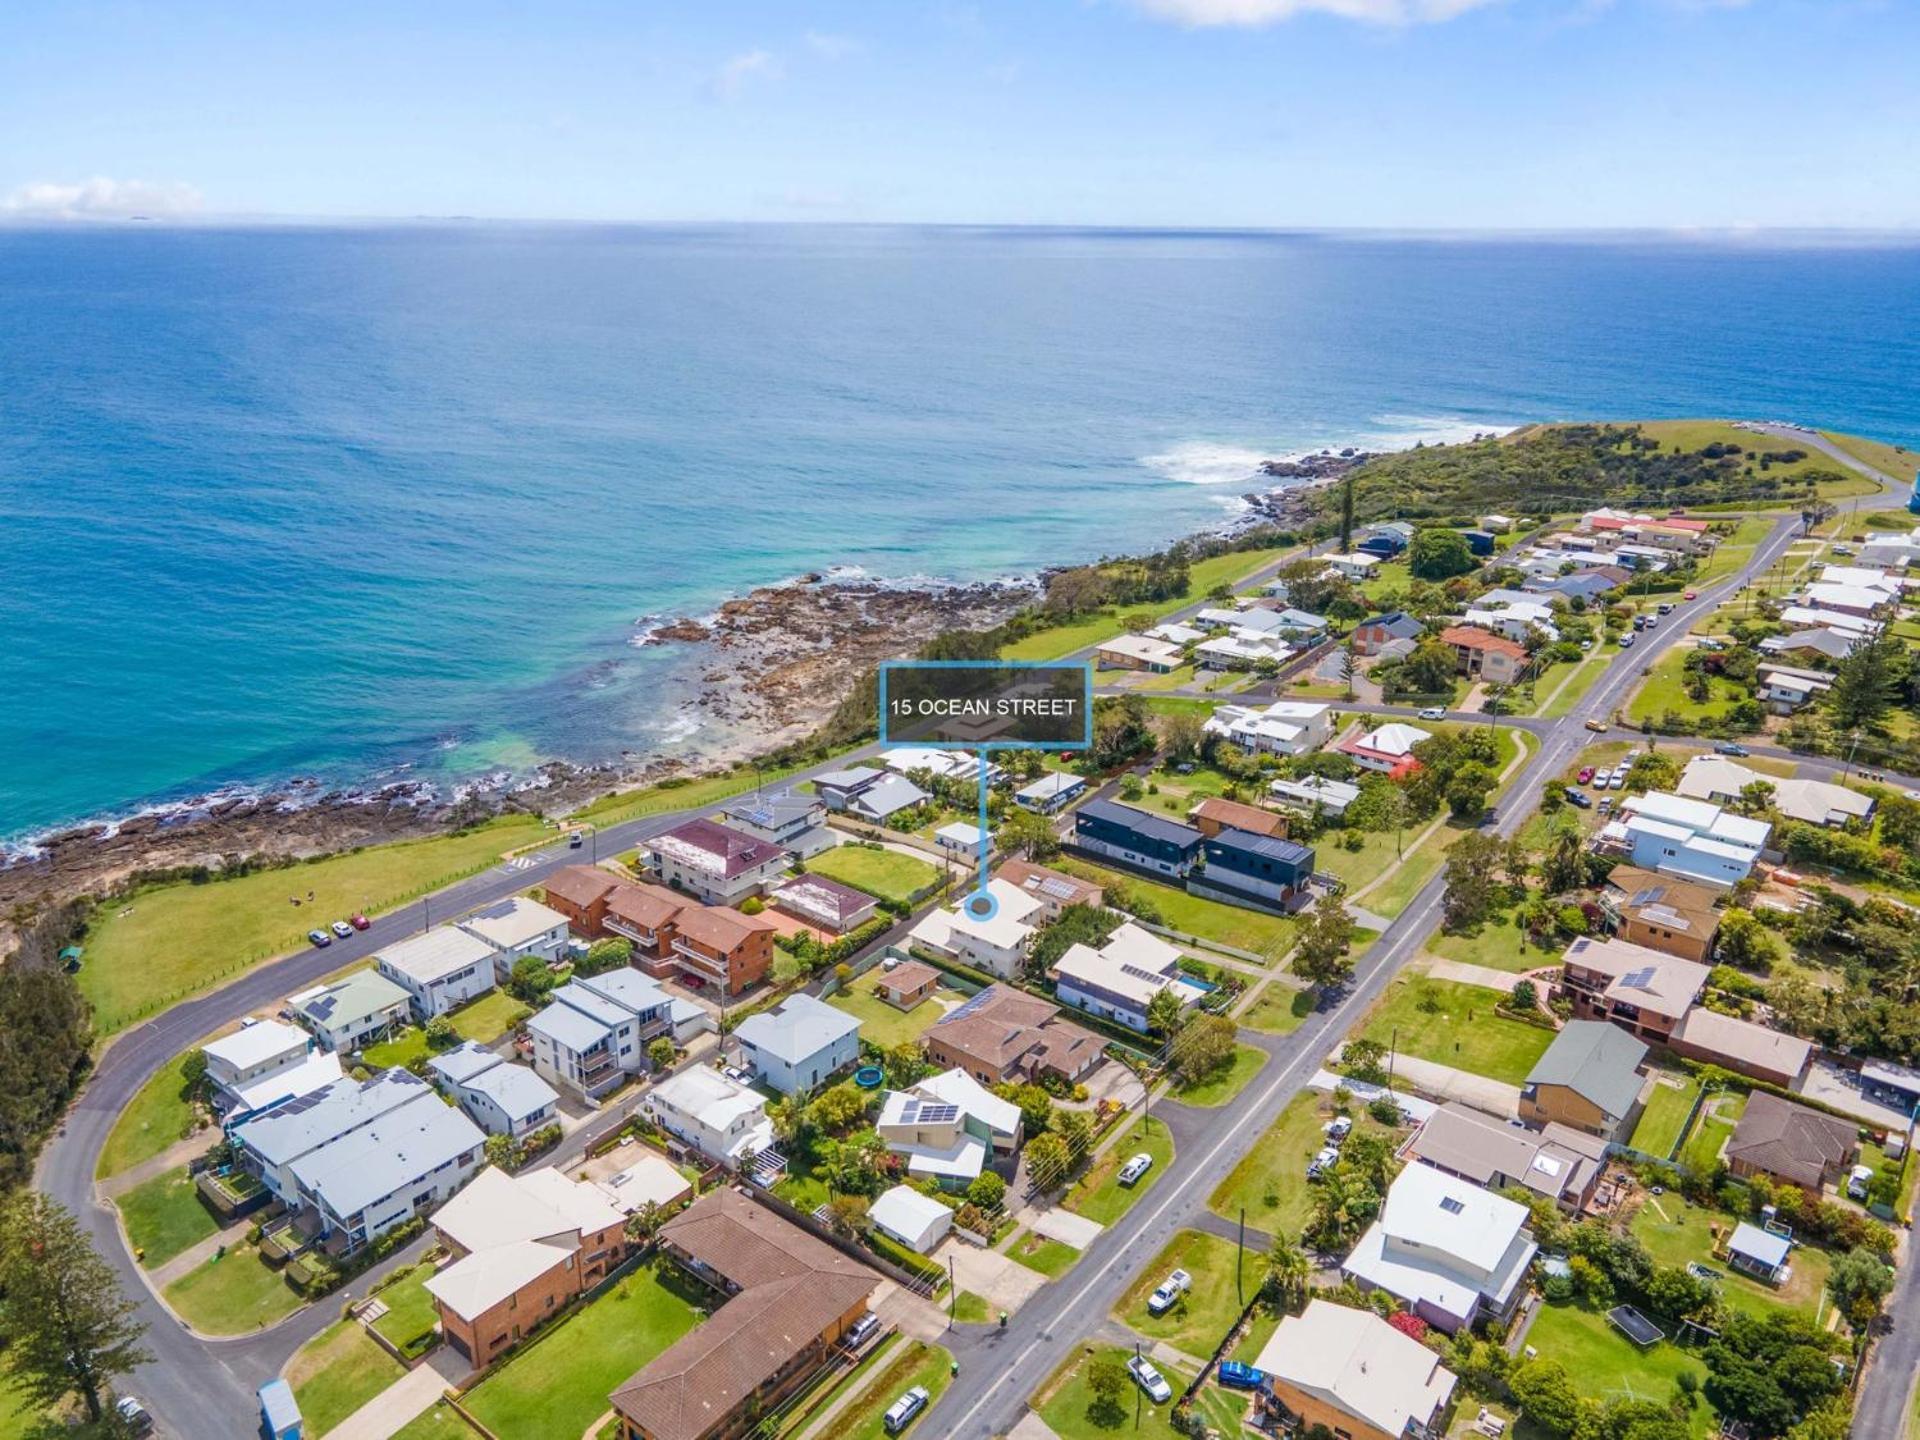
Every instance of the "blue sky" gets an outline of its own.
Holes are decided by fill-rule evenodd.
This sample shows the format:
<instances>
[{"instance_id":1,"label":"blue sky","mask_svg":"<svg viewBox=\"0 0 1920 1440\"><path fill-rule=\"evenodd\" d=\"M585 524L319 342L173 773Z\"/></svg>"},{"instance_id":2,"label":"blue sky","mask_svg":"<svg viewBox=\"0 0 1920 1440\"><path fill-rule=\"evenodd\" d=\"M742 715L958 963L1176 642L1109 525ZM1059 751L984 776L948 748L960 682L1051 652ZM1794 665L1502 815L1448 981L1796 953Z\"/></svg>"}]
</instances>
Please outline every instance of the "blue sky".
<instances>
[{"instance_id":1,"label":"blue sky","mask_svg":"<svg viewBox=\"0 0 1920 1440\"><path fill-rule=\"evenodd\" d=\"M893 221L1208 226L1539 227L1920 226L1920 8L1910 0L896 0L879 3L650 3L646 0L334 0L295 6L234 0L9 0L0 10L0 213L21 217L127 214Z\"/></svg>"}]
</instances>

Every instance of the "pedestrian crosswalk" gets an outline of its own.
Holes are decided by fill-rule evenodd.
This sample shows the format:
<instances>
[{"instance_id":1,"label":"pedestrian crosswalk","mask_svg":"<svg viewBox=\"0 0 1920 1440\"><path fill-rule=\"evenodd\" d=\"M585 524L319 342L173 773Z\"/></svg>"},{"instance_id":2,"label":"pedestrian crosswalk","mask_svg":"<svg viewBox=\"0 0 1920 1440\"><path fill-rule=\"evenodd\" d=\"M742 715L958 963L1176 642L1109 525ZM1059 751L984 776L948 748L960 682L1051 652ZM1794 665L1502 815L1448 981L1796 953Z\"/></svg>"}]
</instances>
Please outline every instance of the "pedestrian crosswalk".
<instances>
[{"instance_id":1,"label":"pedestrian crosswalk","mask_svg":"<svg viewBox=\"0 0 1920 1440\"><path fill-rule=\"evenodd\" d=\"M510 871L523 871L534 867L537 862L537 857L529 856L519 856L508 859L502 867Z\"/></svg>"}]
</instances>

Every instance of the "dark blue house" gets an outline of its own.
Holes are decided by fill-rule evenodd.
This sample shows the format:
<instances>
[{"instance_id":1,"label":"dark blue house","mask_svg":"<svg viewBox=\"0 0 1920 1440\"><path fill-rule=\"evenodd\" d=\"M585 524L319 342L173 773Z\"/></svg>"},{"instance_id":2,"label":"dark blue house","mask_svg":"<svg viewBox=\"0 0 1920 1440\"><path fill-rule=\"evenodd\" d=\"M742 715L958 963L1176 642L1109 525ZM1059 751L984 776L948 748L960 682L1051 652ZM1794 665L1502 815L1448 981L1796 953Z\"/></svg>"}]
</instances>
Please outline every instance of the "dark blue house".
<instances>
[{"instance_id":1,"label":"dark blue house","mask_svg":"<svg viewBox=\"0 0 1920 1440\"><path fill-rule=\"evenodd\" d=\"M1315 868L1316 856L1313 848L1296 842L1227 828L1204 842L1205 868L1189 877L1189 889L1197 893L1218 892L1223 896L1283 908L1304 889Z\"/></svg>"},{"instance_id":2,"label":"dark blue house","mask_svg":"<svg viewBox=\"0 0 1920 1440\"><path fill-rule=\"evenodd\" d=\"M1074 845L1085 851L1165 875L1185 877L1196 863L1204 838L1200 831L1109 800L1094 799L1075 812Z\"/></svg>"},{"instance_id":3,"label":"dark blue house","mask_svg":"<svg viewBox=\"0 0 1920 1440\"><path fill-rule=\"evenodd\" d=\"M1476 556L1491 556L1494 552L1496 543L1495 537L1491 532L1480 530L1468 530L1461 532L1468 543L1471 553Z\"/></svg>"}]
</instances>

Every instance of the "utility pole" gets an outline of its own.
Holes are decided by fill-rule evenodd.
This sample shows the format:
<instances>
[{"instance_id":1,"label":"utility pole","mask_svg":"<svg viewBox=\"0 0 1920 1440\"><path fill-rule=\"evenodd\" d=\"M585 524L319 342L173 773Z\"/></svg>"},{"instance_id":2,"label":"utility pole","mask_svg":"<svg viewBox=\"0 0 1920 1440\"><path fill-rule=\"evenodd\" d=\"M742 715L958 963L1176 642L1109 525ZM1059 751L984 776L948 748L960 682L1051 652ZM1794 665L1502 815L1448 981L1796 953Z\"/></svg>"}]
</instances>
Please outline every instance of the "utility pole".
<instances>
[{"instance_id":1,"label":"utility pole","mask_svg":"<svg viewBox=\"0 0 1920 1440\"><path fill-rule=\"evenodd\" d=\"M1243 1309L1245 1305L1242 1282L1242 1264L1244 1253L1245 1221L1245 1210L1243 1205L1239 1211L1238 1234L1236 1260L1236 1297Z\"/></svg>"},{"instance_id":2,"label":"utility pole","mask_svg":"<svg viewBox=\"0 0 1920 1440\"><path fill-rule=\"evenodd\" d=\"M1139 1429L1141 1417L1141 1387L1136 1376L1134 1386L1136 1397L1136 1410L1134 1428ZM1135 1345L1135 1360L1140 1359L1140 1347L1137 1339Z\"/></svg>"},{"instance_id":3,"label":"utility pole","mask_svg":"<svg viewBox=\"0 0 1920 1440\"><path fill-rule=\"evenodd\" d=\"M1390 1041L1387 1076L1387 1087L1390 1094L1393 1090L1395 1061L1397 1052L1397 1025L1390 1031Z\"/></svg>"},{"instance_id":4,"label":"utility pole","mask_svg":"<svg viewBox=\"0 0 1920 1440\"><path fill-rule=\"evenodd\" d=\"M950 1251L949 1258L949 1278L950 1308L948 1330L952 1329L957 1317L957 1282L955 1278L954 1258Z\"/></svg>"}]
</instances>

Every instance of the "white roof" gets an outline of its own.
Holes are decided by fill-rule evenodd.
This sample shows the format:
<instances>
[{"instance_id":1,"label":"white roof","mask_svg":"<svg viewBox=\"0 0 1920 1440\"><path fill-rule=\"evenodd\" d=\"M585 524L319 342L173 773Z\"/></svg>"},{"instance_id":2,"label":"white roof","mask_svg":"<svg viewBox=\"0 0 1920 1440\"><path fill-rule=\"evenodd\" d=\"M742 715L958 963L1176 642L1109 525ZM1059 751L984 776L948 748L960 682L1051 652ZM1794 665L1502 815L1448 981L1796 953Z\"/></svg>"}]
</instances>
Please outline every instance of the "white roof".
<instances>
[{"instance_id":1,"label":"white roof","mask_svg":"<svg viewBox=\"0 0 1920 1440\"><path fill-rule=\"evenodd\" d=\"M1380 1218L1365 1232L1341 1268L1408 1301L1425 1301L1456 1317L1471 1316L1483 1295L1502 1303L1521 1279L1537 1248L1524 1228L1529 1212L1517 1203L1425 1165L1409 1165L1393 1183Z\"/></svg>"},{"instance_id":2,"label":"white roof","mask_svg":"<svg viewBox=\"0 0 1920 1440\"><path fill-rule=\"evenodd\" d=\"M1313 1298L1301 1316L1287 1316L1259 1354L1255 1367L1390 1435L1403 1435L1412 1420L1425 1425L1450 1398L1457 1380L1431 1349L1397 1330L1371 1312Z\"/></svg>"},{"instance_id":3,"label":"white roof","mask_svg":"<svg viewBox=\"0 0 1920 1440\"><path fill-rule=\"evenodd\" d=\"M953 1212L945 1205L905 1185L896 1185L877 1198L868 1209L868 1219L875 1225L892 1234L917 1244L925 1240L937 1228L951 1226Z\"/></svg>"},{"instance_id":4,"label":"white roof","mask_svg":"<svg viewBox=\"0 0 1920 1440\"><path fill-rule=\"evenodd\" d=\"M612 1028L608 1022L593 1017L563 1001L556 1000L526 1021L529 1031L552 1040L561 1046L577 1053L586 1051L606 1037Z\"/></svg>"},{"instance_id":5,"label":"white roof","mask_svg":"<svg viewBox=\"0 0 1920 1440\"><path fill-rule=\"evenodd\" d=\"M467 967L491 963L495 946L457 926L444 926L406 939L376 952L376 962L423 985L429 985Z\"/></svg>"},{"instance_id":6,"label":"white roof","mask_svg":"<svg viewBox=\"0 0 1920 1440\"><path fill-rule=\"evenodd\" d=\"M918 1177L973 1180L985 1170L987 1148L983 1142L972 1136L962 1135L951 1148L943 1150L932 1147L907 1144L889 1145L893 1152L906 1157L908 1174Z\"/></svg>"},{"instance_id":7,"label":"white roof","mask_svg":"<svg viewBox=\"0 0 1920 1440\"><path fill-rule=\"evenodd\" d=\"M474 1252L428 1278L424 1288L458 1317L470 1323L567 1259L579 1247L571 1242L517 1241Z\"/></svg>"},{"instance_id":8,"label":"white roof","mask_svg":"<svg viewBox=\"0 0 1920 1440\"><path fill-rule=\"evenodd\" d=\"M977 826L966 822L954 821L938 827L935 832L937 838L960 846L976 847L983 842L986 833Z\"/></svg>"},{"instance_id":9,"label":"white roof","mask_svg":"<svg viewBox=\"0 0 1920 1440\"><path fill-rule=\"evenodd\" d=\"M1180 951L1129 921L1118 927L1098 951L1080 942L1069 947L1055 966L1061 979L1077 980L1144 1005L1177 978Z\"/></svg>"},{"instance_id":10,"label":"white roof","mask_svg":"<svg viewBox=\"0 0 1920 1440\"><path fill-rule=\"evenodd\" d=\"M210 1058L218 1058L238 1072L296 1049L303 1050L309 1045L309 1034L300 1028L275 1020L265 1020L248 1025L231 1034L209 1042L202 1048Z\"/></svg>"},{"instance_id":11,"label":"white roof","mask_svg":"<svg viewBox=\"0 0 1920 1440\"><path fill-rule=\"evenodd\" d=\"M1777 1235L1743 1221L1738 1223L1729 1241L1729 1251L1747 1256L1764 1264L1776 1267L1786 1263L1790 1250L1790 1241L1785 1237Z\"/></svg>"},{"instance_id":12,"label":"white roof","mask_svg":"<svg viewBox=\"0 0 1920 1440\"><path fill-rule=\"evenodd\" d=\"M1328 565L1346 568L1375 568L1379 563L1378 559L1370 555L1353 553L1327 555L1324 559Z\"/></svg>"},{"instance_id":13,"label":"white roof","mask_svg":"<svg viewBox=\"0 0 1920 1440\"><path fill-rule=\"evenodd\" d=\"M1758 782L1774 787L1774 808L1789 818L1817 824L1828 824L1836 817L1865 818L1873 809L1873 800L1859 792L1825 781L1762 774L1720 755L1700 755L1690 760L1678 783L1680 794L1709 800L1715 795L1737 796L1746 785Z\"/></svg>"},{"instance_id":14,"label":"white roof","mask_svg":"<svg viewBox=\"0 0 1920 1440\"><path fill-rule=\"evenodd\" d=\"M625 1213L633 1213L648 1204L666 1207L691 1192L692 1184L677 1168L663 1157L650 1151L643 1151L634 1162L601 1184L599 1188L610 1203Z\"/></svg>"},{"instance_id":15,"label":"white roof","mask_svg":"<svg viewBox=\"0 0 1920 1440\"><path fill-rule=\"evenodd\" d=\"M476 1042L467 1041L428 1060L428 1069L451 1083L465 1083L484 1071L503 1063L502 1057Z\"/></svg>"},{"instance_id":16,"label":"white roof","mask_svg":"<svg viewBox=\"0 0 1920 1440\"><path fill-rule=\"evenodd\" d=\"M470 1253L426 1281L427 1290L465 1320L473 1320L555 1266L579 1248L580 1236L624 1224L624 1213L592 1183L573 1181L549 1167L515 1178L489 1166L435 1214L434 1225Z\"/></svg>"},{"instance_id":17,"label":"white roof","mask_svg":"<svg viewBox=\"0 0 1920 1440\"><path fill-rule=\"evenodd\" d=\"M465 1082L466 1088L491 1099L510 1120L517 1122L557 1103L559 1094L532 1069L523 1065L503 1063L488 1068Z\"/></svg>"},{"instance_id":18,"label":"white roof","mask_svg":"<svg viewBox=\"0 0 1920 1440\"><path fill-rule=\"evenodd\" d=\"M1097 653L1110 654L1154 664L1177 666L1183 655L1179 645L1144 635L1127 634L1115 637L1097 645Z\"/></svg>"},{"instance_id":19,"label":"white roof","mask_svg":"<svg viewBox=\"0 0 1920 1440\"><path fill-rule=\"evenodd\" d=\"M1741 848L1750 853L1763 848L1771 832L1771 826L1765 821L1731 814L1718 805L1665 791L1652 791L1642 795L1629 796L1620 803L1622 811L1677 828L1689 834Z\"/></svg>"},{"instance_id":20,"label":"white roof","mask_svg":"<svg viewBox=\"0 0 1920 1440\"><path fill-rule=\"evenodd\" d=\"M659 1105L693 1117L713 1129L724 1131L741 1115L765 1110L765 1099L756 1092L729 1079L718 1071L705 1066L694 1066L680 1072L657 1085L648 1097Z\"/></svg>"},{"instance_id":21,"label":"white roof","mask_svg":"<svg viewBox=\"0 0 1920 1440\"><path fill-rule=\"evenodd\" d=\"M1276 780L1269 785L1270 793L1311 803L1316 802L1341 810L1359 798L1360 788L1352 783L1316 776L1302 780Z\"/></svg>"},{"instance_id":22,"label":"white roof","mask_svg":"<svg viewBox=\"0 0 1920 1440\"><path fill-rule=\"evenodd\" d=\"M997 877L989 881L987 889L998 902L998 909L991 918L981 919L968 913L963 901L957 909L946 912L946 924L936 942L931 929L925 932L917 925L913 933L934 943L945 945L954 932L974 937L987 945L1003 950L1015 949L1031 934L1034 927L1028 923L1030 917L1043 908L1044 901L1019 887Z\"/></svg>"},{"instance_id":23,"label":"white roof","mask_svg":"<svg viewBox=\"0 0 1920 1440\"><path fill-rule=\"evenodd\" d=\"M1062 771L1051 771L1018 790L1016 794L1018 798L1035 799L1051 799L1084 787L1086 783L1083 777Z\"/></svg>"},{"instance_id":24,"label":"white roof","mask_svg":"<svg viewBox=\"0 0 1920 1440\"><path fill-rule=\"evenodd\" d=\"M1021 1123L1020 1107L993 1094L958 1067L918 1081L912 1088L915 1093L954 1105L964 1112L981 1120L996 1132L1011 1136L1019 1131Z\"/></svg>"},{"instance_id":25,"label":"white roof","mask_svg":"<svg viewBox=\"0 0 1920 1440\"><path fill-rule=\"evenodd\" d=\"M1889 576L1881 569L1865 567L1830 565L1823 566L1820 577L1820 583L1882 590L1891 595L1897 594L1901 588L1898 580Z\"/></svg>"},{"instance_id":26,"label":"white roof","mask_svg":"<svg viewBox=\"0 0 1920 1440\"><path fill-rule=\"evenodd\" d=\"M283 1067L232 1091L238 1111L256 1111L315 1093L343 1077L343 1073L337 1052L319 1051L308 1054L302 1061Z\"/></svg>"},{"instance_id":27,"label":"white roof","mask_svg":"<svg viewBox=\"0 0 1920 1440\"><path fill-rule=\"evenodd\" d=\"M786 998L777 1010L753 1014L734 1029L739 1040L753 1049L766 1052L790 1065L800 1064L859 1031L859 1020L846 1012L806 994L798 992Z\"/></svg>"},{"instance_id":28,"label":"white roof","mask_svg":"<svg viewBox=\"0 0 1920 1440\"><path fill-rule=\"evenodd\" d=\"M525 897L515 896L477 910L459 922L460 927L500 950L513 950L567 924L566 918L556 910Z\"/></svg>"},{"instance_id":29,"label":"white roof","mask_svg":"<svg viewBox=\"0 0 1920 1440\"><path fill-rule=\"evenodd\" d=\"M1369 749L1396 756L1408 754L1415 746L1432 737L1430 733L1411 725L1398 722L1390 722L1361 737L1357 743Z\"/></svg>"},{"instance_id":30,"label":"white roof","mask_svg":"<svg viewBox=\"0 0 1920 1440\"><path fill-rule=\"evenodd\" d=\"M1815 606L1871 610L1889 602L1892 597L1885 591L1870 587L1817 583L1806 587L1805 595Z\"/></svg>"},{"instance_id":31,"label":"white roof","mask_svg":"<svg viewBox=\"0 0 1920 1440\"><path fill-rule=\"evenodd\" d=\"M1175 622L1166 622L1145 632L1147 637L1161 640L1176 646L1184 646L1204 639L1207 632L1198 628Z\"/></svg>"},{"instance_id":32,"label":"white roof","mask_svg":"<svg viewBox=\"0 0 1920 1440\"><path fill-rule=\"evenodd\" d=\"M1781 622L1795 626L1829 628L1844 634L1856 635L1877 632L1881 627L1875 621L1842 612L1807 606L1787 606L1781 612Z\"/></svg>"},{"instance_id":33,"label":"white roof","mask_svg":"<svg viewBox=\"0 0 1920 1440\"><path fill-rule=\"evenodd\" d=\"M1267 706L1261 713L1268 718L1274 719L1311 722L1325 714L1331 708L1329 704L1321 702L1278 700Z\"/></svg>"}]
</instances>

